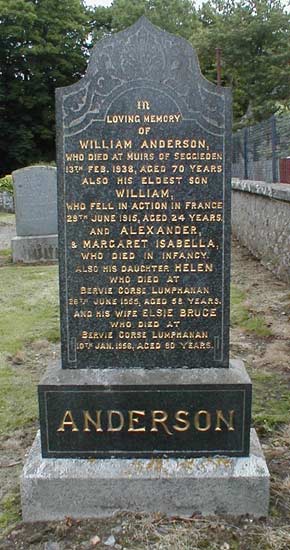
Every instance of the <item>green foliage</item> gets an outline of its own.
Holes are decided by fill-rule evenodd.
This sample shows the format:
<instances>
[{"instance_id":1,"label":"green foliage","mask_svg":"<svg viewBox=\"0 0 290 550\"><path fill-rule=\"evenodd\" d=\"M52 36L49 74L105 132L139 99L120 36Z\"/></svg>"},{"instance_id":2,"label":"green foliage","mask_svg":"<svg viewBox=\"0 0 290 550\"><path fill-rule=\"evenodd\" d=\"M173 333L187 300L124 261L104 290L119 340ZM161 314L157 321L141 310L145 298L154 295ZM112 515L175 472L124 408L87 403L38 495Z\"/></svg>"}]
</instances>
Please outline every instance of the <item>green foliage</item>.
<instances>
[{"instance_id":1,"label":"green foliage","mask_svg":"<svg viewBox=\"0 0 290 550\"><path fill-rule=\"evenodd\" d=\"M7 191L13 194L14 190L13 188L12 177L11 175L7 175L2 178L0 178L0 191Z\"/></svg>"},{"instance_id":2,"label":"green foliage","mask_svg":"<svg viewBox=\"0 0 290 550\"><path fill-rule=\"evenodd\" d=\"M56 87L65 86L78 80L83 73L86 65L87 46L86 42L89 26L87 13L81 0L22 0L0 0L0 64L1 70L0 95L0 107L1 127L0 142L1 172L4 173L43 159L47 161L54 159L54 137L55 133L54 114L54 95Z\"/></svg>"},{"instance_id":3,"label":"green foliage","mask_svg":"<svg viewBox=\"0 0 290 550\"><path fill-rule=\"evenodd\" d=\"M197 23L196 11L194 7L194 3L189 0L168 0L165 2L162 0L114 0L111 8L96 8L96 20L100 21L103 17L103 36L112 32L118 32L132 25L140 16L145 15L155 25L172 33L177 34L186 38L190 38L193 28ZM101 35L94 33L94 41Z\"/></svg>"},{"instance_id":4,"label":"green foliage","mask_svg":"<svg viewBox=\"0 0 290 550\"><path fill-rule=\"evenodd\" d=\"M279 425L287 423L289 419L290 399L289 386L289 382L283 374L263 370L249 369L249 373L253 383L253 416L254 424L261 435L275 431Z\"/></svg>"},{"instance_id":5,"label":"green foliage","mask_svg":"<svg viewBox=\"0 0 290 550\"><path fill-rule=\"evenodd\" d=\"M198 51L203 72L211 81L216 81L216 68L215 51L217 47L221 48L222 66L222 84L233 87L233 103L234 119L238 124L244 116L244 124L260 120L267 117L277 110L279 103L289 100L290 70L290 43L289 39L290 27L290 16L284 9L279 0L242 0L236 1L212 0L203 5L199 13L201 25L198 32L193 34L192 42Z\"/></svg>"},{"instance_id":6,"label":"green foliage","mask_svg":"<svg viewBox=\"0 0 290 550\"><path fill-rule=\"evenodd\" d=\"M90 32L92 39L90 46L91 47L99 40L111 34L112 30L112 11L110 7L108 8L100 6L90 10L89 12L90 20Z\"/></svg>"}]
</instances>

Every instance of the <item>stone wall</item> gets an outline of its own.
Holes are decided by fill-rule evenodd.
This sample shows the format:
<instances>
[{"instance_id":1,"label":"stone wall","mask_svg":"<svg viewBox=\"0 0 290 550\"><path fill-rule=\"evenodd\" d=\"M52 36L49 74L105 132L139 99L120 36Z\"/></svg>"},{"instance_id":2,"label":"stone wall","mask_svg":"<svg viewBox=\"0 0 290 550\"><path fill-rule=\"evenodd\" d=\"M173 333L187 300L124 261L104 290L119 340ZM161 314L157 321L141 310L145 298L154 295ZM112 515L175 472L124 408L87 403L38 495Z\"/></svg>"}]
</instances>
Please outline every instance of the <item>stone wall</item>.
<instances>
[{"instance_id":1,"label":"stone wall","mask_svg":"<svg viewBox=\"0 0 290 550\"><path fill-rule=\"evenodd\" d=\"M242 180L233 178L232 183L232 231L234 236L245 246L271 271L279 278L290 283L290 185L284 184L271 184L259 181Z\"/></svg>"}]
</instances>

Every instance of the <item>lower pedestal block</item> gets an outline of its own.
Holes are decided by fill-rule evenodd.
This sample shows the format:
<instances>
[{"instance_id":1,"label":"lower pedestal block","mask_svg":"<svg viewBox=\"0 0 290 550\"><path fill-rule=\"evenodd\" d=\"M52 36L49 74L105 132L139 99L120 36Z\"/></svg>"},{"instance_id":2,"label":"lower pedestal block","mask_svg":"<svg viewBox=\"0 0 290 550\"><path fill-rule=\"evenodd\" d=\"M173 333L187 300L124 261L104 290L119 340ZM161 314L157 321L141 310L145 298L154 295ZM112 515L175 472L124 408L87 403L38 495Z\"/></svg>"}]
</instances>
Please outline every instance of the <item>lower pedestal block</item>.
<instances>
[{"instance_id":1,"label":"lower pedestal block","mask_svg":"<svg viewBox=\"0 0 290 550\"><path fill-rule=\"evenodd\" d=\"M96 369L92 370L62 369L58 366L49 369L39 385L39 392L42 457L50 458L187 458L222 455L231 457L249 455L251 411L251 382L241 361L231 361L229 368L185 369Z\"/></svg>"},{"instance_id":2,"label":"lower pedestal block","mask_svg":"<svg viewBox=\"0 0 290 550\"><path fill-rule=\"evenodd\" d=\"M251 397L251 382L241 361L231 361L229 368L187 369L103 369L85 370L61 369L59 365L51 365L39 386L41 438L37 436L24 468L21 483L23 519L27 521L56 520L69 516L75 518L91 518L111 515L119 511L160 512L169 515L217 515L230 514L236 516L247 514L257 517L266 516L268 512L269 490L269 474L255 430L250 431Z\"/></svg>"},{"instance_id":3,"label":"lower pedestal block","mask_svg":"<svg viewBox=\"0 0 290 550\"><path fill-rule=\"evenodd\" d=\"M58 235L42 235L40 236L17 236L13 238L11 242L12 248L12 257L13 263L23 263L54 262L58 261Z\"/></svg>"},{"instance_id":4,"label":"lower pedestal block","mask_svg":"<svg viewBox=\"0 0 290 550\"><path fill-rule=\"evenodd\" d=\"M86 518L105 517L121 511L129 511L159 512L168 515L218 515L229 514L235 516L247 514L257 517L266 516L268 512L269 494L269 473L256 433L252 429L250 457L229 457L181 459L100 459L96 460L72 459L42 459L38 434L26 462L21 481L22 505L23 518L26 522L60 520L68 516L74 518Z\"/></svg>"}]
</instances>

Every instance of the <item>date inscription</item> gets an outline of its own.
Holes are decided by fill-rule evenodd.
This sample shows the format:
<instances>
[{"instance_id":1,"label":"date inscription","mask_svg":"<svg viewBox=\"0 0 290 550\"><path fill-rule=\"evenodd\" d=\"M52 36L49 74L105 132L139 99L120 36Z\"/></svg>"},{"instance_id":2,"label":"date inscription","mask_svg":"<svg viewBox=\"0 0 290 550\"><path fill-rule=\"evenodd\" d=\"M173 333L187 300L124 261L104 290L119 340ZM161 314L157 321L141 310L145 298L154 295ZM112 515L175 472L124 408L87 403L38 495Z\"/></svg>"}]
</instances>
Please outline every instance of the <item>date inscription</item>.
<instances>
[{"instance_id":1,"label":"date inscription","mask_svg":"<svg viewBox=\"0 0 290 550\"><path fill-rule=\"evenodd\" d=\"M149 93L143 99L134 91L126 98L128 113L120 113L114 104L104 120L92 123L86 131L70 138L63 147L64 189L60 203L64 244L60 247L65 291L62 307L63 317L64 364L69 367L129 366L131 352L136 352L137 366L176 366L176 361L182 359L180 366L225 366L226 357L223 353L225 325L224 282L224 251L225 186L223 137L214 136L191 120L185 120L172 101L166 99L160 109L160 99Z\"/></svg>"}]
</instances>

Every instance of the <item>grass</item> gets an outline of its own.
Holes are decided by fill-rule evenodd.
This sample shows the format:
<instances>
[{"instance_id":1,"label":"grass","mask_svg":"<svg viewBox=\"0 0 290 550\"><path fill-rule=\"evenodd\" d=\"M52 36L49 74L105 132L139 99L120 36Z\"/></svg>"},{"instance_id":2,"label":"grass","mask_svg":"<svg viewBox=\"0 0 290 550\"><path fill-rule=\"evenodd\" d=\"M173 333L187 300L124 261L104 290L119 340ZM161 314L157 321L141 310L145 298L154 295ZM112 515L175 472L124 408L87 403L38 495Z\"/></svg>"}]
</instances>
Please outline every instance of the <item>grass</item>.
<instances>
[{"instance_id":1,"label":"grass","mask_svg":"<svg viewBox=\"0 0 290 550\"><path fill-rule=\"evenodd\" d=\"M21 517L21 511L20 498L19 489L5 496L1 503L2 511L0 515L0 529L4 531L8 526L10 527L18 523L18 522Z\"/></svg>"},{"instance_id":2,"label":"grass","mask_svg":"<svg viewBox=\"0 0 290 550\"><path fill-rule=\"evenodd\" d=\"M22 360L19 353L35 341L43 339L53 342L59 341L59 313L57 283L57 266L33 267L4 266L0 270L0 286L6 291L0 295L1 314L0 319L0 434L5 435L16 429L22 428L37 418L36 386L39 375L32 370L30 364ZM12 359L19 357L20 364L16 364Z\"/></svg>"},{"instance_id":3,"label":"grass","mask_svg":"<svg viewBox=\"0 0 290 550\"><path fill-rule=\"evenodd\" d=\"M4 249L0 250L0 256L5 257L10 257L12 252L10 248L8 249Z\"/></svg>"},{"instance_id":4,"label":"grass","mask_svg":"<svg viewBox=\"0 0 290 550\"><path fill-rule=\"evenodd\" d=\"M246 296L244 292L233 285L231 288L231 326L238 326L246 332L253 333L261 337L266 337L272 334L270 329L266 325L264 320L262 316L256 314L250 311L245 304Z\"/></svg>"},{"instance_id":5,"label":"grass","mask_svg":"<svg viewBox=\"0 0 290 550\"><path fill-rule=\"evenodd\" d=\"M10 225L15 223L15 214L11 213L4 212L0 212L0 225Z\"/></svg>"},{"instance_id":6,"label":"grass","mask_svg":"<svg viewBox=\"0 0 290 550\"><path fill-rule=\"evenodd\" d=\"M56 266L24 266L5 265L0 270L0 282L1 288L6 290L0 294L1 315L0 320L0 432L2 441L12 438L17 433L25 434L29 426L33 426L34 431L38 414L37 389L40 373L33 363L36 354L30 348L34 341L44 339L54 342L59 340L59 316L57 270ZM20 518L20 506L18 484L18 476L1 501L0 529L4 530L18 522ZM8 252L2 250L0 256L8 256Z\"/></svg>"},{"instance_id":7,"label":"grass","mask_svg":"<svg viewBox=\"0 0 290 550\"><path fill-rule=\"evenodd\" d=\"M290 402L289 382L286 375L275 370L255 369L248 366L247 369L253 382L253 407L252 412L254 425L260 435L270 434L276 430L279 425L288 422L289 418ZM246 296L244 292L233 285L231 289L231 326L237 326L250 334L254 334L260 337L266 337L271 336L271 331L266 325L264 319L259 315L255 315L251 310L250 312L245 304Z\"/></svg>"},{"instance_id":8,"label":"grass","mask_svg":"<svg viewBox=\"0 0 290 550\"><path fill-rule=\"evenodd\" d=\"M258 370L248 367L247 369L253 384L253 409L252 411L254 424L260 435L269 434L276 431L280 424L284 424L289 422L290 401L289 382L287 375L273 371Z\"/></svg>"},{"instance_id":9,"label":"grass","mask_svg":"<svg viewBox=\"0 0 290 550\"><path fill-rule=\"evenodd\" d=\"M1 314L0 319L0 352L15 353L25 345L37 339L45 338L51 341L57 341L59 337L59 312L57 286L57 266L26 267L6 266L0 270L0 287L6 290L0 297Z\"/></svg>"},{"instance_id":10,"label":"grass","mask_svg":"<svg viewBox=\"0 0 290 550\"><path fill-rule=\"evenodd\" d=\"M2 436L10 436L15 430L23 428L36 420L38 408L37 405L37 391L36 386L39 376L35 373L31 373L27 366L21 365L16 368L11 365L7 365L2 359L0 366L0 424L1 428L0 432Z\"/></svg>"}]
</instances>

